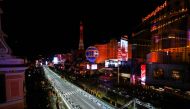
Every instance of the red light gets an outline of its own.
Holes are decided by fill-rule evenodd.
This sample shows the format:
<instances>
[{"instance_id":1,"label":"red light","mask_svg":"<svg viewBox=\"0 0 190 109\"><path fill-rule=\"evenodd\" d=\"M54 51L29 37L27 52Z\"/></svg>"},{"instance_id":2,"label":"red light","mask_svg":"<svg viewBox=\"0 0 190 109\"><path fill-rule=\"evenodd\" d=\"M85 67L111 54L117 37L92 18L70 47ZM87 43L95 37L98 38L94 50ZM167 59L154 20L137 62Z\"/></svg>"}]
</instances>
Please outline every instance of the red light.
<instances>
[{"instance_id":1,"label":"red light","mask_svg":"<svg viewBox=\"0 0 190 109\"><path fill-rule=\"evenodd\" d=\"M145 84L146 76L146 65L144 64L142 65L141 66L141 84Z\"/></svg>"}]
</instances>

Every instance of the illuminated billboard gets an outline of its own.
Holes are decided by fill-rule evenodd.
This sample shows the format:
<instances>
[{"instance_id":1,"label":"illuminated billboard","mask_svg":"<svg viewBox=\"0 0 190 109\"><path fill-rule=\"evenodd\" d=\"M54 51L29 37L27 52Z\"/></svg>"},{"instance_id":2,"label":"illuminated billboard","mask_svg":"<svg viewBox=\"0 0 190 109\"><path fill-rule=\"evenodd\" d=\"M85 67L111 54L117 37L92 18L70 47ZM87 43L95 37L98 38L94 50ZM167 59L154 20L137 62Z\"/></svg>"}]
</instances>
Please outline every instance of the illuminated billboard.
<instances>
[{"instance_id":1,"label":"illuminated billboard","mask_svg":"<svg viewBox=\"0 0 190 109\"><path fill-rule=\"evenodd\" d=\"M119 48L118 49L118 59L121 61L128 61L128 43L127 39L121 39Z\"/></svg>"},{"instance_id":2,"label":"illuminated billboard","mask_svg":"<svg viewBox=\"0 0 190 109\"><path fill-rule=\"evenodd\" d=\"M87 64L87 66L86 66L88 70L96 70L97 68L97 64Z\"/></svg>"},{"instance_id":3,"label":"illuminated billboard","mask_svg":"<svg viewBox=\"0 0 190 109\"><path fill-rule=\"evenodd\" d=\"M59 62L57 57L54 57L53 59L53 63L55 64L59 64L57 63Z\"/></svg>"},{"instance_id":4,"label":"illuminated billboard","mask_svg":"<svg viewBox=\"0 0 190 109\"><path fill-rule=\"evenodd\" d=\"M173 69L171 73L171 76L173 80L180 80L181 78L181 72L178 70Z\"/></svg>"},{"instance_id":5,"label":"illuminated billboard","mask_svg":"<svg viewBox=\"0 0 190 109\"><path fill-rule=\"evenodd\" d=\"M141 66L141 84L145 85L146 75L146 66L147 65L143 64Z\"/></svg>"},{"instance_id":6,"label":"illuminated billboard","mask_svg":"<svg viewBox=\"0 0 190 109\"><path fill-rule=\"evenodd\" d=\"M109 60L105 60L105 67L109 67Z\"/></svg>"},{"instance_id":7,"label":"illuminated billboard","mask_svg":"<svg viewBox=\"0 0 190 109\"><path fill-rule=\"evenodd\" d=\"M119 61L118 60L118 59L108 59L110 60L105 60L105 67L118 67L118 63L120 66L121 62Z\"/></svg>"},{"instance_id":8,"label":"illuminated billboard","mask_svg":"<svg viewBox=\"0 0 190 109\"><path fill-rule=\"evenodd\" d=\"M65 62L66 58L64 54L55 54L53 62L57 64L63 64Z\"/></svg>"},{"instance_id":9,"label":"illuminated billboard","mask_svg":"<svg viewBox=\"0 0 190 109\"><path fill-rule=\"evenodd\" d=\"M133 76L130 78L130 83L135 84L136 84L136 79L135 75L131 75Z\"/></svg>"},{"instance_id":10,"label":"illuminated billboard","mask_svg":"<svg viewBox=\"0 0 190 109\"><path fill-rule=\"evenodd\" d=\"M97 68L97 64L92 64L91 66L91 70L96 70Z\"/></svg>"},{"instance_id":11,"label":"illuminated billboard","mask_svg":"<svg viewBox=\"0 0 190 109\"><path fill-rule=\"evenodd\" d=\"M153 75L154 79L163 79L164 77L164 69L160 68L155 68L157 69L154 69Z\"/></svg>"},{"instance_id":12,"label":"illuminated billboard","mask_svg":"<svg viewBox=\"0 0 190 109\"><path fill-rule=\"evenodd\" d=\"M90 65L88 63L87 65L87 69L90 69Z\"/></svg>"}]
</instances>

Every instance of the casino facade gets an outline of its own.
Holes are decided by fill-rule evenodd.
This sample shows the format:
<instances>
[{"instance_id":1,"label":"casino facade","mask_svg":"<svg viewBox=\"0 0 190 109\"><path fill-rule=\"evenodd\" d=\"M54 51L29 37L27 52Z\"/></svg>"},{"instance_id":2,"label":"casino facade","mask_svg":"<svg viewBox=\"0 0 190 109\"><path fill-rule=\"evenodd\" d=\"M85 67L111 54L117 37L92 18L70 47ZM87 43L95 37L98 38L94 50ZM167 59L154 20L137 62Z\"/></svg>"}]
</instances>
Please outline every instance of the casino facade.
<instances>
[{"instance_id":1,"label":"casino facade","mask_svg":"<svg viewBox=\"0 0 190 109\"><path fill-rule=\"evenodd\" d=\"M189 66L190 62L190 13L189 8L190 0L166 0L164 3L159 6L152 12L142 19L142 22L148 29L151 37L147 40L150 40L151 44L150 45L150 52L146 56L147 71L146 78L146 83L149 84L168 86L171 86L179 88L186 88L190 86L190 70Z\"/></svg>"}]
</instances>

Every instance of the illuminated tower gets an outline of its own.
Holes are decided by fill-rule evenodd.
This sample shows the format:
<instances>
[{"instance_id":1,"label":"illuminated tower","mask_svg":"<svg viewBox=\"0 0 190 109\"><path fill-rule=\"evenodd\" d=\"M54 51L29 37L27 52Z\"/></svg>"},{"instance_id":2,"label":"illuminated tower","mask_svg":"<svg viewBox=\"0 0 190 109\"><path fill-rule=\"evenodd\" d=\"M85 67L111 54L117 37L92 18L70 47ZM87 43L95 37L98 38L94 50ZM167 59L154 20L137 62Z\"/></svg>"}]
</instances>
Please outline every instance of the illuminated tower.
<instances>
[{"instance_id":1,"label":"illuminated tower","mask_svg":"<svg viewBox=\"0 0 190 109\"><path fill-rule=\"evenodd\" d=\"M80 25L80 35L79 46L79 50L84 50L83 35L83 24L81 20Z\"/></svg>"}]
</instances>

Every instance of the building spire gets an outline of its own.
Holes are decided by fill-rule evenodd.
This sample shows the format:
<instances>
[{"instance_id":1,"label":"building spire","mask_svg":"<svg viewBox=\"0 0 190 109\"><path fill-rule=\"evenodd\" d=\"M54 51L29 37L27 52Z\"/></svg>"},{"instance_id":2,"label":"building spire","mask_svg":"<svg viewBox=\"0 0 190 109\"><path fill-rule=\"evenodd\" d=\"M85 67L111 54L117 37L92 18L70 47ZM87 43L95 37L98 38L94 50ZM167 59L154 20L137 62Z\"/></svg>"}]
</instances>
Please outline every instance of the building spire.
<instances>
[{"instance_id":1,"label":"building spire","mask_svg":"<svg viewBox=\"0 0 190 109\"><path fill-rule=\"evenodd\" d=\"M79 46L79 50L84 50L84 46L83 37L83 24L81 20L80 23L80 35Z\"/></svg>"}]
</instances>

